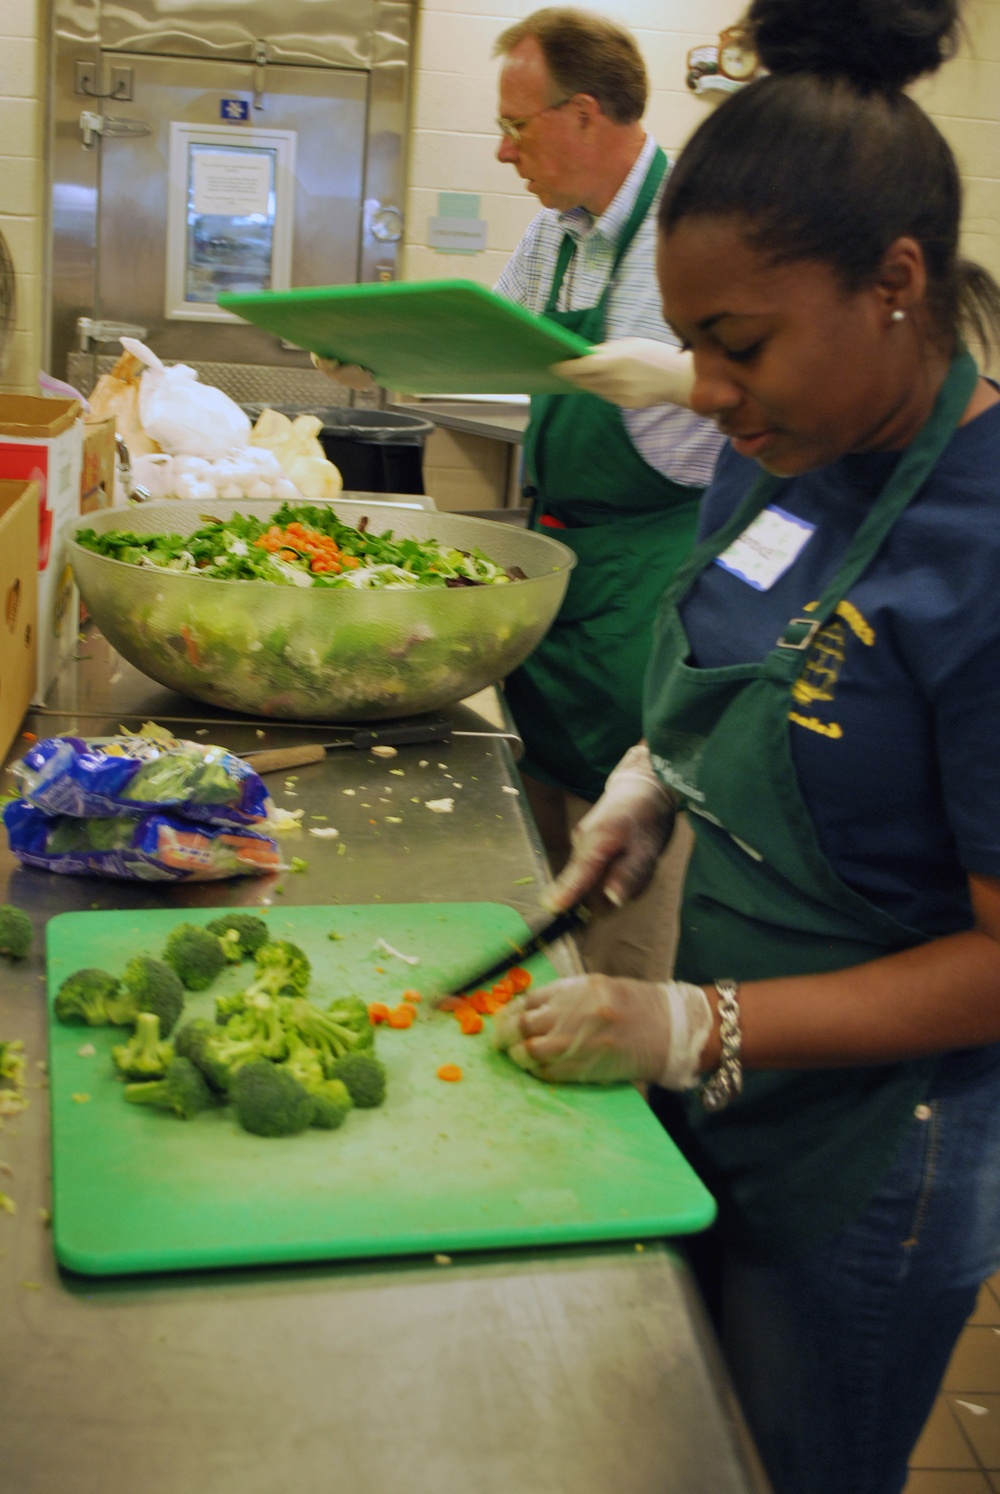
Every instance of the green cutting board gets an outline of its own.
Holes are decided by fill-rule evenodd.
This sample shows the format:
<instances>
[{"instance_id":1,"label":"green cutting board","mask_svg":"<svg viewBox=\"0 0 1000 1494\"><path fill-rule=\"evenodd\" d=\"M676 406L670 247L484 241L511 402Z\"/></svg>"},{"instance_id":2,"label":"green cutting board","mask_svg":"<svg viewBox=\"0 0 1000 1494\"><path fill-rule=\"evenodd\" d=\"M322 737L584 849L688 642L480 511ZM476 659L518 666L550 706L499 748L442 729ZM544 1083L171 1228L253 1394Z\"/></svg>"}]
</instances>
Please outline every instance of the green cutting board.
<instances>
[{"instance_id":1,"label":"green cutting board","mask_svg":"<svg viewBox=\"0 0 1000 1494\"><path fill-rule=\"evenodd\" d=\"M219 295L219 305L273 334L321 356L369 368L380 384L405 393L463 393L506 394L569 393L574 387L547 372L552 363L587 353L590 344L572 332L505 300L472 281L446 280L323 287L284 291Z\"/></svg>"},{"instance_id":2,"label":"green cutting board","mask_svg":"<svg viewBox=\"0 0 1000 1494\"><path fill-rule=\"evenodd\" d=\"M208 921L223 909L65 913L50 920L47 930L55 1252L62 1265L93 1275L665 1236L703 1229L715 1215L713 1201L632 1087L599 1088L544 1085L492 1050L487 1033L464 1037L453 1017L424 1007L410 1030L379 1029L377 1046L388 1072L387 1100L379 1110L351 1112L341 1130L264 1140L241 1130L228 1106L186 1121L125 1102L109 1053L122 1030L63 1025L50 1012L55 993L66 974L92 964L120 973L133 953L159 953L169 929L181 921ZM348 992L396 1004L407 987L440 989L436 977L466 973L470 962L525 934L521 916L503 904L422 904L271 908L265 915L275 934L298 942L314 964L310 993L319 1004ZM225 970L208 992L189 996L185 1015L211 1015L215 995L243 987L251 965ZM440 1081L435 1070L445 1062L459 1062L466 1076L459 1084ZM411 966L375 947L379 937L421 963ZM529 964L537 983L554 977L549 963L538 956Z\"/></svg>"}]
</instances>

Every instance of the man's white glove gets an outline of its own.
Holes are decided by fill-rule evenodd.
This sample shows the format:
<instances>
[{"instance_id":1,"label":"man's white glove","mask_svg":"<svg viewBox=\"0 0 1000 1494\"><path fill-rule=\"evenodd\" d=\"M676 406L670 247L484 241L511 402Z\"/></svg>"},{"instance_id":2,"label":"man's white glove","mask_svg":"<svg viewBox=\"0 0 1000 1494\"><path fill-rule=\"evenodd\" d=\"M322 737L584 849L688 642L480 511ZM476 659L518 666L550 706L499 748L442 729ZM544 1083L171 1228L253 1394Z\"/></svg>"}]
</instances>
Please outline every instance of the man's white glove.
<instances>
[{"instance_id":1,"label":"man's white glove","mask_svg":"<svg viewBox=\"0 0 1000 1494\"><path fill-rule=\"evenodd\" d=\"M336 382L347 388L357 391L368 391L376 387L376 381L371 371L359 365L341 363L333 359L325 359L312 352L310 357L314 367Z\"/></svg>"},{"instance_id":2,"label":"man's white glove","mask_svg":"<svg viewBox=\"0 0 1000 1494\"><path fill-rule=\"evenodd\" d=\"M689 1089L699 1082L701 1056L713 1026L712 1010L703 988L683 982L652 983L628 978L590 975L562 979L519 997L494 1015L493 1043L521 1067L546 1081L608 1084L627 1080L653 1082L677 1092Z\"/></svg>"},{"instance_id":3,"label":"man's white glove","mask_svg":"<svg viewBox=\"0 0 1000 1494\"><path fill-rule=\"evenodd\" d=\"M574 828L571 838L573 850L569 863L543 897L544 904L554 911L566 909L600 886L608 900L618 907L642 892L651 881L658 859L672 835L677 805L652 768L648 747L642 742L631 748L607 779L604 794Z\"/></svg>"},{"instance_id":4,"label":"man's white glove","mask_svg":"<svg viewBox=\"0 0 1000 1494\"><path fill-rule=\"evenodd\" d=\"M623 338L596 345L587 355L553 364L550 371L585 392L591 393L623 408L638 409L665 403L672 403L689 409L694 378L691 354L668 343L642 338Z\"/></svg>"}]
</instances>

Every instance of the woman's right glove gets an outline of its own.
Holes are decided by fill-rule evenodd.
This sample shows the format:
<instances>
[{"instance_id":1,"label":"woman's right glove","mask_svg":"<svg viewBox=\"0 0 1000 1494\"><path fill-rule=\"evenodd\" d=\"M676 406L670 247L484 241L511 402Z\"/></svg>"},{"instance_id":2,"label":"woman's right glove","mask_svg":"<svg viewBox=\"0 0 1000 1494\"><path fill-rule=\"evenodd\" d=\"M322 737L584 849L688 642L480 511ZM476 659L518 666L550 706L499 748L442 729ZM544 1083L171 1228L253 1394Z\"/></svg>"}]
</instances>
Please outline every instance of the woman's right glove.
<instances>
[{"instance_id":1,"label":"woman's right glove","mask_svg":"<svg viewBox=\"0 0 1000 1494\"><path fill-rule=\"evenodd\" d=\"M645 742L632 747L607 778L604 794L575 827L571 837L573 849L570 861L542 900L553 912L568 908L599 887L610 902L619 907L642 892L651 881L658 859L672 836L677 803L654 772Z\"/></svg>"},{"instance_id":2,"label":"woman's right glove","mask_svg":"<svg viewBox=\"0 0 1000 1494\"><path fill-rule=\"evenodd\" d=\"M359 392L368 391L376 387L376 381L371 371L357 364L345 364L333 359L322 358L311 352L310 357L314 367L342 386Z\"/></svg>"}]
</instances>

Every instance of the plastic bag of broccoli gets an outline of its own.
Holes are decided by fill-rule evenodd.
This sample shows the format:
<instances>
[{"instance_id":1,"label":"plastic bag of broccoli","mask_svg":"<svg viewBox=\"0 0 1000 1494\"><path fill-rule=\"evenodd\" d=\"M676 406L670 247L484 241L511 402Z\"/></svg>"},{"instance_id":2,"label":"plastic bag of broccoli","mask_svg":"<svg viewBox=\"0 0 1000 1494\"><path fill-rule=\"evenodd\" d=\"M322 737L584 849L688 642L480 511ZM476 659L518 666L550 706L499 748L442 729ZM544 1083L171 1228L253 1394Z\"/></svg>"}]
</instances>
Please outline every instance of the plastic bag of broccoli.
<instances>
[{"instance_id":1,"label":"plastic bag of broccoli","mask_svg":"<svg viewBox=\"0 0 1000 1494\"><path fill-rule=\"evenodd\" d=\"M46 813L84 817L115 816L123 811L178 810L190 819L217 825L245 826L266 819L269 800L266 785L247 763L220 747L165 737L160 739L142 735L123 735L102 740L60 735L37 742L13 768L23 798Z\"/></svg>"},{"instance_id":2,"label":"plastic bag of broccoli","mask_svg":"<svg viewBox=\"0 0 1000 1494\"><path fill-rule=\"evenodd\" d=\"M95 875L139 880L180 882L224 879L228 877L278 872L283 864L275 841L244 826L206 825L173 813L120 813L114 817L51 816L22 799L8 803L2 813L11 849L22 863L59 873Z\"/></svg>"}]
</instances>

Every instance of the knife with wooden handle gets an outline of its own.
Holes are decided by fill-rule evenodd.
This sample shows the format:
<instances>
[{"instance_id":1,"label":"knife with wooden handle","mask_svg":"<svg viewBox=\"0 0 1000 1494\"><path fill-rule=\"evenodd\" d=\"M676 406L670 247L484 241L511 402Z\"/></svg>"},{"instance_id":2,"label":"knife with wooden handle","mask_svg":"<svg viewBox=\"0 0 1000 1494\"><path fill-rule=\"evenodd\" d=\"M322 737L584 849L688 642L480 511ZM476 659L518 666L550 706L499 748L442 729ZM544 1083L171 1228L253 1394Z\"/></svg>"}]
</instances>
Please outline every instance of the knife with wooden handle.
<instances>
[{"instance_id":1,"label":"knife with wooden handle","mask_svg":"<svg viewBox=\"0 0 1000 1494\"><path fill-rule=\"evenodd\" d=\"M259 775L311 764L323 761L328 751L343 748L365 751L378 746L398 746L431 743L447 744L452 735L450 723L443 718L437 720L390 725L384 728L372 727L359 728L342 737L323 743L313 743L270 749L257 749L240 754Z\"/></svg>"}]
</instances>

